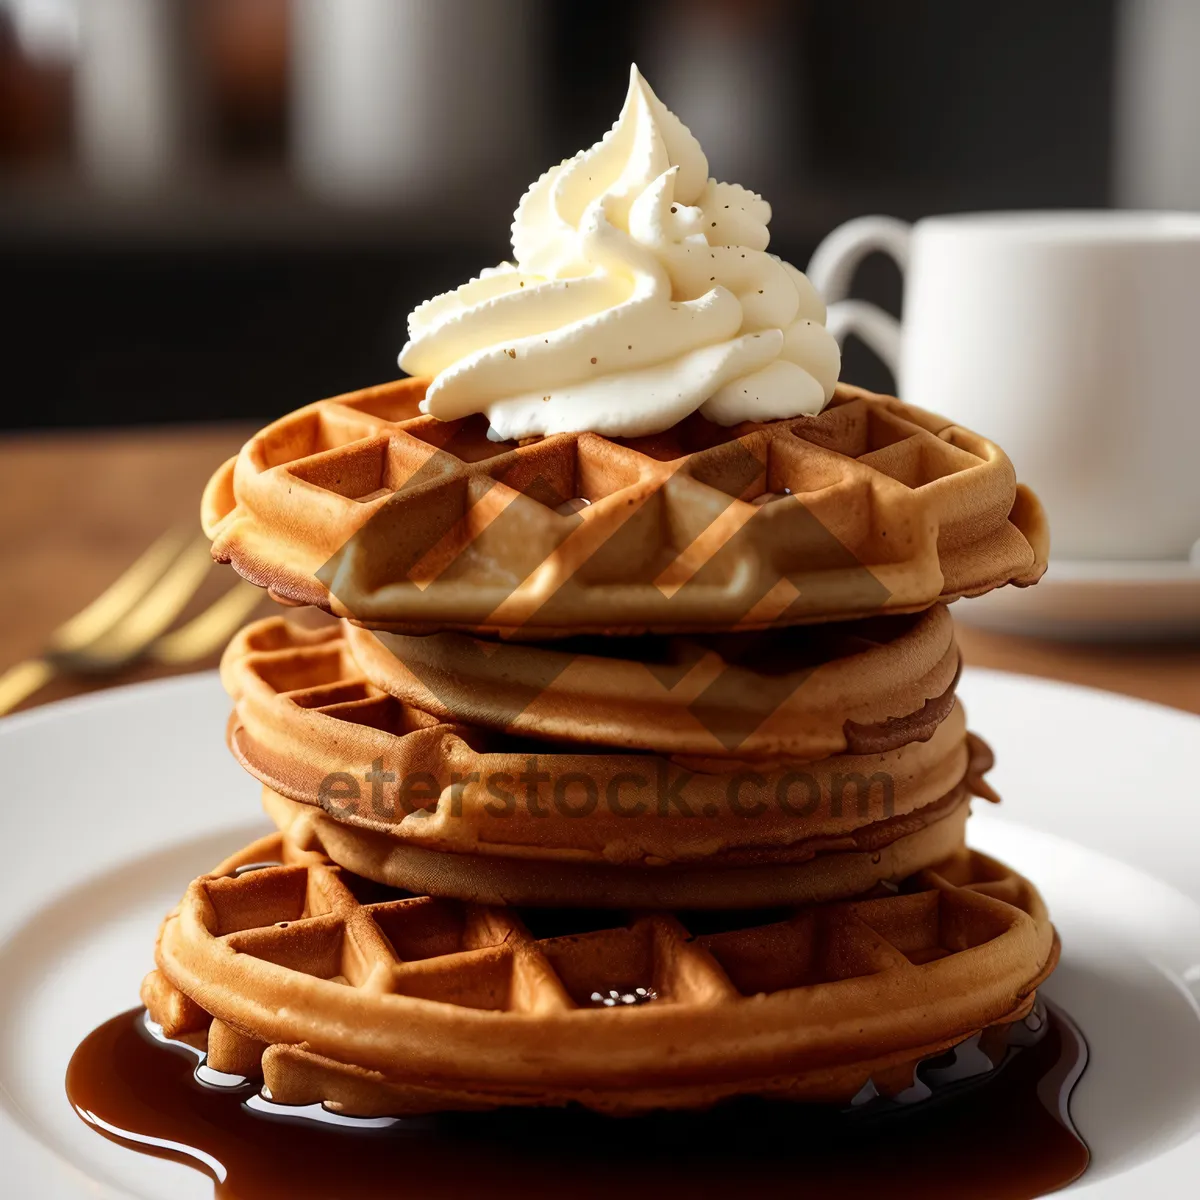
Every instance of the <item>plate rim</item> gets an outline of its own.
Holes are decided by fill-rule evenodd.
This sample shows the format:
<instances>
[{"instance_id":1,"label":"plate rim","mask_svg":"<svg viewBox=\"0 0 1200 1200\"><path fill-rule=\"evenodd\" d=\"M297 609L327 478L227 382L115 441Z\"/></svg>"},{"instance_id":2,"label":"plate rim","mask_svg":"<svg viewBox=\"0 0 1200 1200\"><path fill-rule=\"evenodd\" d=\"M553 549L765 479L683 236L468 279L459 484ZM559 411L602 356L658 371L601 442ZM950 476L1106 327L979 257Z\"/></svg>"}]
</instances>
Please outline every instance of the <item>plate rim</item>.
<instances>
[{"instance_id":1,"label":"plate rim","mask_svg":"<svg viewBox=\"0 0 1200 1200\"><path fill-rule=\"evenodd\" d=\"M48 1200L81 1200L99 1195L107 1200L128 1200L137 1194L90 1175L43 1140L37 1132L38 1119L22 1112L19 1103L0 1079L0 1147L20 1151L13 1165L19 1169L25 1162L39 1170L37 1178ZM72 718L86 722L90 714L110 707L193 693L199 695L219 681L215 669L107 688L59 700L0 720L0 748L9 749L10 740L29 730ZM1031 687L1059 694L1064 700L1078 692L1086 693L1088 701L1137 711L1141 719L1170 721L1200 739L1200 715L1153 701L1082 684L1031 676L1002 669L968 666L964 672L965 680L993 681L1005 687ZM1027 820L1010 820L998 813L992 820L1041 839L1054 839L1095 857L1110 860L1172 894L1200 914L1200 881L1195 895L1148 873L1144 868L1107 851L1030 824ZM1120 1192L1134 1198L1142 1172L1163 1158L1152 1159L1122 1175L1096 1181L1106 1194L1121 1179ZM1167 1152L1172 1155L1184 1154L1192 1172L1200 1165L1200 1136L1196 1136ZM1086 1194L1089 1189L1086 1175L1077 1189ZM0 894L6 888L0 876ZM42 899L53 899L53 891Z\"/></svg>"}]
</instances>

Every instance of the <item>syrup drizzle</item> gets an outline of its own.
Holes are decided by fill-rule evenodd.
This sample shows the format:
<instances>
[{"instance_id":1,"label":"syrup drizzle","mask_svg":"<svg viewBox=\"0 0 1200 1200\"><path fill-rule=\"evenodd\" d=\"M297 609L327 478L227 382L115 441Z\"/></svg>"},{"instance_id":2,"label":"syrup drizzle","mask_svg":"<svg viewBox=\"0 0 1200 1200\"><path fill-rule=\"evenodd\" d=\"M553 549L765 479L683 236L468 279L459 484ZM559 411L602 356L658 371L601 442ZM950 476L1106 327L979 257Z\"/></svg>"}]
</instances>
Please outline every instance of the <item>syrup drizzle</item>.
<instances>
[{"instance_id":1,"label":"syrup drizzle","mask_svg":"<svg viewBox=\"0 0 1200 1200\"><path fill-rule=\"evenodd\" d=\"M996 1200L1026 1200L1064 1187L1084 1172L1090 1155L1069 1116L1069 1097L1087 1062L1087 1046L1079 1030L1058 1008L1039 1005L1023 1025L1014 1026L1005 1057L997 1069L973 1040L917 1067L912 1088L888 1100L866 1085L849 1110L741 1100L704 1113L614 1119L575 1110L516 1110L419 1118L364 1120L333 1115L317 1106L294 1111L261 1098L256 1085L211 1072L193 1048L155 1038L141 1008L116 1016L89 1035L75 1052L66 1075L67 1094L78 1115L104 1137L147 1154L179 1161L210 1175L219 1200L436 1200L480 1195L529 1198L569 1195L587 1200L634 1194L724 1198L733 1191L763 1199L801 1194L951 1200L978 1193Z\"/></svg>"}]
</instances>

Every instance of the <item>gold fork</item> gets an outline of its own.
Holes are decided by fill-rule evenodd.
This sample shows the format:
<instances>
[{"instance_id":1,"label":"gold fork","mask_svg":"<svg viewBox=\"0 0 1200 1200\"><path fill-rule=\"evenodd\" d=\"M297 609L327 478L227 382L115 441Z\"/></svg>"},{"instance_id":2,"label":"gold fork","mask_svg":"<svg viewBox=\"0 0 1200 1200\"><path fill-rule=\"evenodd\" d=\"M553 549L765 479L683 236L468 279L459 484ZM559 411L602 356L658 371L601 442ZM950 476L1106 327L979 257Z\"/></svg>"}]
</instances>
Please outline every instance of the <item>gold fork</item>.
<instances>
[{"instance_id":1,"label":"gold fork","mask_svg":"<svg viewBox=\"0 0 1200 1200\"><path fill-rule=\"evenodd\" d=\"M66 673L95 676L115 674L143 658L169 665L183 665L216 651L261 601L262 590L240 580L213 604L177 630L166 632L199 588L212 566L208 540L202 536L192 539L185 530L175 529L158 538L116 581L97 598L53 632L41 656L18 664L0 676L0 715L5 714L55 678Z\"/></svg>"}]
</instances>

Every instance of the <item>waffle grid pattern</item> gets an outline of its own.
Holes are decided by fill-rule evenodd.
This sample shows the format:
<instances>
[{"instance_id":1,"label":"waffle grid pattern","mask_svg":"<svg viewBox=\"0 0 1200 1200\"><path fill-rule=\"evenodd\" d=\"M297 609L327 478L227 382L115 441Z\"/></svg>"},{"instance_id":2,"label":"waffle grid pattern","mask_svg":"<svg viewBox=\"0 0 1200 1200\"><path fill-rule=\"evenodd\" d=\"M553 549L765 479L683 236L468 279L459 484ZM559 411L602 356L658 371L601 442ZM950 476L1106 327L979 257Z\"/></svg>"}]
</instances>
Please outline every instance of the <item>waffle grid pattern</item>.
<instances>
[{"instance_id":1,"label":"waffle grid pattern","mask_svg":"<svg viewBox=\"0 0 1200 1200\"><path fill-rule=\"evenodd\" d=\"M569 903L591 893L602 903L643 903L665 879L618 880L609 869L659 870L667 863L711 864L714 870L734 871L750 897L756 893L747 865L807 864L818 855L837 854L840 874L830 864L791 880L792 891L780 892L786 872L753 880L765 895L828 899L932 863L949 852L965 817L967 795L990 795L981 779L991 756L967 734L962 710L952 700L922 727L904 727L890 745L877 737L869 754L842 754L813 762L759 763L739 784L737 759L707 774L665 758L581 745L534 741L441 720L402 702L363 679L339 629L303 630L275 617L249 627L236 637L223 661L223 677L237 705L229 726L229 741L241 763L273 792L299 802L324 831L320 838L344 865L374 877L383 863L399 869L382 841L452 853L439 888L426 873L437 864L420 863L422 885L460 896L473 894L452 877L461 867L479 883L495 862L469 864L462 855L506 856L572 865L576 889L559 900ZM333 800L323 789L335 775L353 781L353 801ZM498 875L489 901L538 885ZM717 881L697 878L677 885L698 898ZM502 806L492 785L499 779L514 799ZM388 781L376 790L366 782L384 768ZM609 875L579 873L586 863L600 864ZM381 857L374 869L366 866L369 853ZM405 781L416 780L422 789L405 791Z\"/></svg>"},{"instance_id":2,"label":"waffle grid pattern","mask_svg":"<svg viewBox=\"0 0 1200 1200\"><path fill-rule=\"evenodd\" d=\"M637 1107L639 1054L663 1062L661 1037L678 1046L707 1028L713 1037L695 1042L698 1053L717 1051L729 1071L729 1027L746 1034L769 1006L785 1017L794 1046L774 1045L774 1058L794 1091L806 1069L818 1091L849 1061L855 1092L866 1079L850 1026L892 1025L891 1042L872 1041L869 1058L879 1065L923 1056L934 1039L946 1046L988 1025L1023 1017L1054 957L1053 933L1034 887L997 862L973 851L866 899L768 914L619 915L487 908L427 897L400 897L274 838L256 844L193 885L160 936L159 969L143 989L152 1015L170 1037L196 1033L214 1015L229 1047L208 1036L211 1067L240 1070L256 1055L311 1056L387 1093L378 1104L396 1104L396 1087L469 1094L499 1102L545 1102L546 1090L604 1108L606 1085L624 1081L614 1107ZM951 996L973 1010L964 1027L942 1015L936 1040L909 1021L933 997ZM275 1069L271 1092L280 1103L311 1102L305 1085L288 1085L294 1071ZM647 1004L606 1006L591 997L641 987L657 996ZM762 1077L720 1080L724 1093L763 1089ZM276 856L301 860L247 871L238 868ZM207 985L188 988L196 963L207 963ZM608 1062L597 1067L591 1035L608 1045ZM379 1021L390 1033L386 1049L369 1037ZM392 1042L422 1049L410 1061ZM477 1047L492 1046L492 1062L480 1063Z\"/></svg>"},{"instance_id":3,"label":"waffle grid pattern","mask_svg":"<svg viewBox=\"0 0 1200 1200\"><path fill-rule=\"evenodd\" d=\"M719 773L737 763L810 762L836 754L888 750L929 735L949 712L960 661L948 611L940 605L915 617L885 619L891 628L877 633L868 622L849 625L812 654L791 634L763 646L767 670L736 664L725 647L682 638L621 643L626 657L601 657L590 644L499 645L454 634L405 639L397 658L392 637L345 624L311 631L275 617L253 622L232 638L222 664L223 683L235 701L253 691L290 696L303 708L331 707L351 721L361 708L362 722L399 734L440 722L448 727L476 729L476 740L492 733L535 739L543 751L579 743L582 730L594 752L651 751Z\"/></svg>"},{"instance_id":4,"label":"waffle grid pattern","mask_svg":"<svg viewBox=\"0 0 1200 1200\"><path fill-rule=\"evenodd\" d=\"M488 441L482 417L444 423L418 413L422 382L405 380L307 406L267 427L215 475L204 495L203 520L216 556L287 603L315 604L369 627L414 633L450 629L534 637L584 632L752 629L920 608L1008 583L1032 584L1044 570L1048 537L1039 507L999 448L975 434L894 400L842 386L825 413L761 426L718 427L696 416L662 435L620 442L588 433L556 435L519 446Z\"/></svg>"}]
</instances>

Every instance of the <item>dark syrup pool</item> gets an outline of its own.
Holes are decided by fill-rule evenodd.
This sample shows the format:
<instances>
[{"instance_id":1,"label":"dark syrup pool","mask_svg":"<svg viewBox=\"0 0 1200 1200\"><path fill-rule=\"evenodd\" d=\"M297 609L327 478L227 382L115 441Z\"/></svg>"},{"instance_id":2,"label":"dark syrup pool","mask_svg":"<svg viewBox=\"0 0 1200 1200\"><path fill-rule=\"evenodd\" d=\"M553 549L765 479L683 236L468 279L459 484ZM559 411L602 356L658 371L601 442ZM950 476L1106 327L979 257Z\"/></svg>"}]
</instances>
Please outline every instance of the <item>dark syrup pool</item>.
<instances>
[{"instance_id":1,"label":"dark syrup pool","mask_svg":"<svg viewBox=\"0 0 1200 1200\"><path fill-rule=\"evenodd\" d=\"M812 1196L916 1198L923 1200L1022 1200L1060 1189L1084 1173L1089 1151L1069 1119L1069 1096L1087 1061L1087 1046L1078 1029L1059 1009L1041 1003L1026 1023L1016 1025L999 1067L992 1066L974 1041L918 1066L913 1087L896 1099L871 1098L869 1086L850 1110L757 1101L734 1101L704 1113L609 1119L579 1110L518 1110L367 1122L329 1116L316 1106L301 1113L262 1101L253 1083L206 1082L198 1051L154 1037L140 1008L115 1017L91 1033L76 1050L67 1072L67 1093L78 1115L103 1136L143 1153L179 1161L209 1175L220 1200L365 1200L487 1197L580 1197L613 1200L642 1197Z\"/></svg>"}]
</instances>

